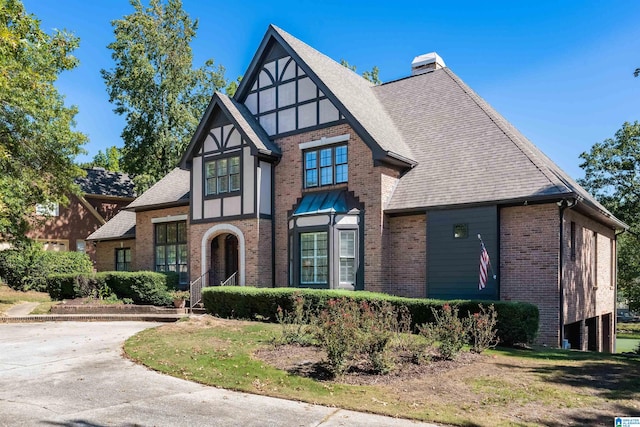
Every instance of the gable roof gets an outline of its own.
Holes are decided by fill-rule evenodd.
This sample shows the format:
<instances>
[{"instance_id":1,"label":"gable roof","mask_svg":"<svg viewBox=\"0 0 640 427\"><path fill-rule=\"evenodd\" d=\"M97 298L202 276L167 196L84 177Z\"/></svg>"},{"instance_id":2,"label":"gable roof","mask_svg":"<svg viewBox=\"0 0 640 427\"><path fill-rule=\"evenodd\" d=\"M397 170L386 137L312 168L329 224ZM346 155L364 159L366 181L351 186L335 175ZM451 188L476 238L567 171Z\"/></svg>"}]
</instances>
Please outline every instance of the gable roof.
<instances>
[{"instance_id":1,"label":"gable roof","mask_svg":"<svg viewBox=\"0 0 640 427\"><path fill-rule=\"evenodd\" d=\"M86 173L86 177L80 177L75 179L75 183L79 185L82 191L86 195L105 196L112 197L129 198L133 199L135 197L134 184L128 174L124 173L107 171L103 168L94 167L90 169L85 169Z\"/></svg>"},{"instance_id":2,"label":"gable roof","mask_svg":"<svg viewBox=\"0 0 640 427\"><path fill-rule=\"evenodd\" d=\"M121 210L105 224L88 236L86 240L90 241L105 240L114 240L135 238L136 213L131 211Z\"/></svg>"},{"instance_id":3,"label":"gable roof","mask_svg":"<svg viewBox=\"0 0 640 427\"><path fill-rule=\"evenodd\" d=\"M522 202L574 196L621 226L619 221L506 120L447 68L442 68L429 73L410 77L375 87L374 91L402 133L417 157L418 165L399 180L386 211L391 212L493 202Z\"/></svg>"},{"instance_id":4,"label":"gable roof","mask_svg":"<svg viewBox=\"0 0 640 427\"><path fill-rule=\"evenodd\" d=\"M169 173L126 207L127 210L139 211L166 207L186 205L189 203L190 189L190 172L179 168L175 168Z\"/></svg>"},{"instance_id":5,"label":"gable roof","mask_svg":"<svg viewBox=\"0 0 640 427\"><path fill-rule=\"evenodd\" d=\"M217 91L213 96L180 162L181 167L188 169L188 164L203 144L209 130L211 121L212 121L216 112L221 111L226 117L232 121L236 128L251 146L252 150L252 154L273 157L280 157L280 150L269 138L267 134L244 105Z\"/></svg>"},{"instance_id":6,"label":"gable roof","mask_svg":"<svg viewBox=\"0 0 640 427\"><path fill-rule=\"evenodd\" d=\"M274 43L278 43L296 62L347 119L357 133L371 149L375 159L382 160L406 166L413 166L415 162L413 153L392 121L379 100L371 90L374 85L359 75L309 46L278 27L270 25L257 51L234 96L237 101L244 101L255 79L260 71L260 66Z\"/></svg>"}]
</instances>

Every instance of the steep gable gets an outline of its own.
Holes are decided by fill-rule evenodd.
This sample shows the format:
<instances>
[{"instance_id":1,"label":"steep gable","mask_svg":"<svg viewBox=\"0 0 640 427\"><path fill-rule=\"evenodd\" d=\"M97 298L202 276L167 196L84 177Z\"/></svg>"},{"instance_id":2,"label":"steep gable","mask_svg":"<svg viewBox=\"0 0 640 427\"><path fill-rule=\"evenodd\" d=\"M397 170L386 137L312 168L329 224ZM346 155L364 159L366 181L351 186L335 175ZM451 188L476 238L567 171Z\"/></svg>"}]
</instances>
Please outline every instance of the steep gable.
<instances>
[{"instance_id":1,"label":"steep gable","mask_svg":"<svg viewBox=\"0 0 640 427\"><path fill-rule=\"evenodd\" d=\"M408 167L415 165L412 153L372 90L373 84L277 27L271 24L238 89L234 98L247 106L271 137L283 135L299 130L309 130L315 127L347 121L371 149L374 159Z\"/></svg>"}]
</instances>

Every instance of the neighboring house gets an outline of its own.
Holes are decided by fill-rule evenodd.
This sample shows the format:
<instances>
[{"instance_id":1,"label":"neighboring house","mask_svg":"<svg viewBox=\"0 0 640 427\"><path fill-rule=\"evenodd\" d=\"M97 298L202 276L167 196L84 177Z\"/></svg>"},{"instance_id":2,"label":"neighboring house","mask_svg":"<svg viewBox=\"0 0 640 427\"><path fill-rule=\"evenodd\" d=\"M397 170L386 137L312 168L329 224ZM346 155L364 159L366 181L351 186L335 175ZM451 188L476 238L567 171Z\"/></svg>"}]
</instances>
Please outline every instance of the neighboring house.
<instances>
[{"instance_id":1,"label":"neighboring house","mask_svg":"<svg viewBox=\"0 0 640 427\"><path fill-rule=\"evenodd\" d=\"M376 86L275 26L270 26L233 98L216 92L177 168L127 208L136 214L118 217L90 237L115 263L117 250L129 246L133 269L188 271L189 281L211 285L230 279L240 285L359 289L416 297L527 301L539 306L541 326L538 343L559 347L565 339L574 348L612 352L615 340L616 232L626 227L449 70L435 53L415 57L409 77ZM480 234L492 261L486 288L479 290ZM130 232L135 223L135 241Z\"/></svg>"},{"instance_id":2,"label":"neighboring house","mask_svg":"<svg viewBox=\"0 0 640 427\"><path fill-rule=\"evenodd\" d=\"M94 247L86 243L87 236L103 225L112 218L124 207L133 201L135 197L133 183L127 174L107 171L102 168L86 169L86 176L75 180L80 187L82 194L78 196L73 195L69 197L69 203L66 207L55 204L47 206L36 205L36 215L42 217L43 222L38 224L29 232L28 237L42 243L45 250L56 251L75 251L87 253L95 264L96 260Z\"/></svg>"}]
</instances>

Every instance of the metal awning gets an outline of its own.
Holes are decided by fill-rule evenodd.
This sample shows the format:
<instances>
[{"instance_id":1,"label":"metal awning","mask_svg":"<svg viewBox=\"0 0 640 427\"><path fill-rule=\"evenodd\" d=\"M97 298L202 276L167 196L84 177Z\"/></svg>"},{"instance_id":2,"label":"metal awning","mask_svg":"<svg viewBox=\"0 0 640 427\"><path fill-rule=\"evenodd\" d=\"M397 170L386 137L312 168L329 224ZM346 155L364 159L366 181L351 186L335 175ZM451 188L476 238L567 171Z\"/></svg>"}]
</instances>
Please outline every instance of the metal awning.
<instances>
[{"instance_id":1,"label":"metal awning","mask_svg":"<svg viewBox=\"0 0 640 427\"><path fill-rule=\"evenodd\" d=\"M337 191L321 192L305 194L300 202L293 215L294 216L305 215L336 213L347 213L349 209L346 195L346 191L342 190Z\"/></svg>"}]
</instances>

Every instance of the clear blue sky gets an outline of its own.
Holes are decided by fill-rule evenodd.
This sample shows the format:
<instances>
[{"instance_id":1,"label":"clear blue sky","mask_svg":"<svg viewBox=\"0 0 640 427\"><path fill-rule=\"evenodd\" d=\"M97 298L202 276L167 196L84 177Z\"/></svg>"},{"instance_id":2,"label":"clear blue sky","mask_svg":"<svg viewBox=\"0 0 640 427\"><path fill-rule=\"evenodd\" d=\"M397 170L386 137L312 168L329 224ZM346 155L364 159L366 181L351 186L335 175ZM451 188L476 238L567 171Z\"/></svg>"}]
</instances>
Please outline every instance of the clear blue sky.
<instances>
[{"instance_id":1,"label":"clear blue sky","mask_svg":"<svg viewBox=\"0 0 640 427\"><path fill-rule=\"evenodd\" d=\"M327 1L225 1L183 0L185 10L200 22L197 38L192 45L196 67L211 57L226 68L226 77L231 80L244 73L269 24L273 23L337 61L343 58L363 71L378 65L383 82L408 76L412 57L435 50L451 69L575 179L582 176L579 154L613 134L626 121L640 120L640 78L634 78L632 73L640 64L640 1L497 1L493 2L463 1ZM55 28L69 30L81 38L80 47L76 52L81 66L62 75L57 85L68 103L78 105L77 128L89 136L88 154L78 160L89 160L100 150L112 145L122 146L121 133L125 119L114 114L99 70L114 67L107 45L113 40L112 20L120 18L133 10L127 0L24 0L25 8L42 20L42 28L49 33Z\"/></svg>"}]
</instances>

